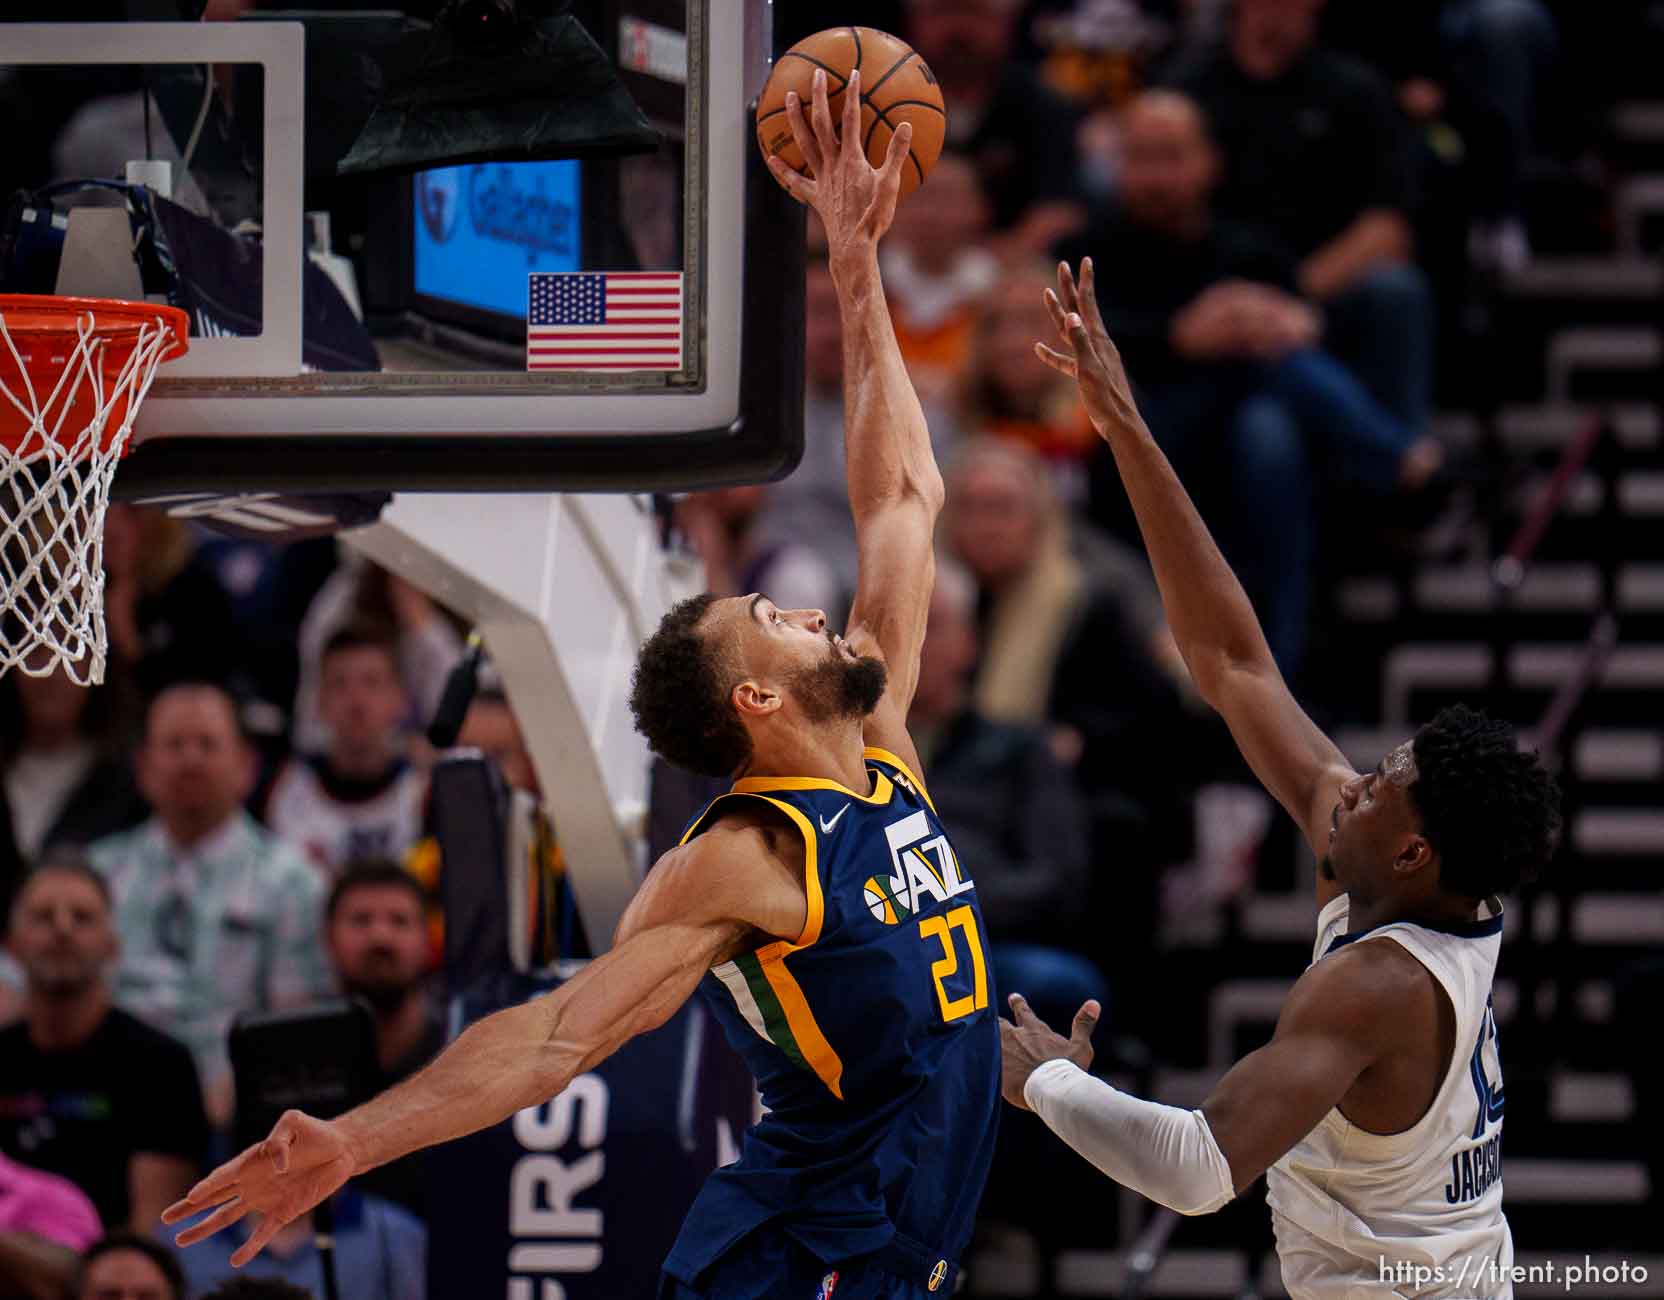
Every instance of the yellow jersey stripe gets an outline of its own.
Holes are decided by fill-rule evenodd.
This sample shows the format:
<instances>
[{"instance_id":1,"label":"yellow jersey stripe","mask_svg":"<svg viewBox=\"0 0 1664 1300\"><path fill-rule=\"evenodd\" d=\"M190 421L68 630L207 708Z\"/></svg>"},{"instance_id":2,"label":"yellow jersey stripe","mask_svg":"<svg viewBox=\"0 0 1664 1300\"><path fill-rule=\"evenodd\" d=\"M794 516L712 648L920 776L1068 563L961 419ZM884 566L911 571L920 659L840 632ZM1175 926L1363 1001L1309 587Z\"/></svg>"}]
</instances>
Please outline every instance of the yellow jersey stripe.
<instances>
[{"instance_id":1,"label":"yellow jersey stripe","mask_svg":"<svg viewBox=\"0 0 1664 1300\"><path fill-rule=\"evenodd\" d=\"M772 945L757 954L762 971L780 1004L801 1055L835 1097L843 1101L841 1086L842 1062L822 1032L799 985L785 965L785 945Z\"/></svg>"},{"instance_id":2,"label":"yellow jersey stripe","mask_svg":"<svg viewBox=\"0 0 1664 1300\"><path fill-rule=\"evenodd\" d=\"M935 812L935 806L924 783L910 767L892 752L880 747L868 746L863 751L864 758L875 758L891 765L900 771L913 783L932 811Z\"/></svg>"}]
</instances>

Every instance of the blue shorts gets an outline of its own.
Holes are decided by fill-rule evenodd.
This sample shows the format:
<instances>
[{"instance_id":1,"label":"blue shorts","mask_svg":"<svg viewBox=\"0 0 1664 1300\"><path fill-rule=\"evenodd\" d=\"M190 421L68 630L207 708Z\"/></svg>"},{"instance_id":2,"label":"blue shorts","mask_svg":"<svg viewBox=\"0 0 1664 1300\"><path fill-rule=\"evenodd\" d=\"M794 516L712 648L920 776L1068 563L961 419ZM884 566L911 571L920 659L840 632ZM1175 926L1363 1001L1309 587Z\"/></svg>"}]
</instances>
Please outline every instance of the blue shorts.
<instances>
[{"instance_id":1,"label":"blue shorts","mask_svg":"<svg viewBox=\"0 0 1664 1300\"><path fill-rule=\"evenodd\" d=\"M945 1286L932 1295L923 1283L910 1282L879 1266L870 1258L829 1266L782 1231L763 1228L749 1235L721 1258L693 1287L668 1274L662 1274L658 1300L944 1300Z\"/></svg>"}]
</instances>

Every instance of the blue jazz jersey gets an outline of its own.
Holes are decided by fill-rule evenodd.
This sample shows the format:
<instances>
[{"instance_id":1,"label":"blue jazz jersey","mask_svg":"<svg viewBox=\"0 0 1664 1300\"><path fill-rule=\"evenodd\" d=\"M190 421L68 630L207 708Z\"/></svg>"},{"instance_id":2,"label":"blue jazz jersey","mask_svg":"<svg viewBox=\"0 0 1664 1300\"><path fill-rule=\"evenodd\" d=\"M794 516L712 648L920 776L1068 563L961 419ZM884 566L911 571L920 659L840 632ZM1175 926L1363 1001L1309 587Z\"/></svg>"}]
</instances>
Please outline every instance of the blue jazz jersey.
<instances>
[{"instance_id":1,"label":"blue jazz jersey","mask_svg":"<svg viewBox=\"0 0 1664 1300\"><path fill-rule=\"evenodd\" d=\"M756 1078L767 1114L745 1137L738 1161L713 1173L702 1189L664 1266L667 1273L693 1286L736 1245L760 1228L783 1232L829 1265L884 1249L954 1263L966 1245L992 1158L998 1121L1000 1050L992 972L970 867L957 859L923 785L893 753L869 747L864 756L873 791L862 795L832 781L806 778L747 778L713 802L689 828L684 844L740 801L764 800L797 827L805 843L806 926L795 942L776 941L714 969L701 981L700 992Z\"/></svg>"}]
</instances>

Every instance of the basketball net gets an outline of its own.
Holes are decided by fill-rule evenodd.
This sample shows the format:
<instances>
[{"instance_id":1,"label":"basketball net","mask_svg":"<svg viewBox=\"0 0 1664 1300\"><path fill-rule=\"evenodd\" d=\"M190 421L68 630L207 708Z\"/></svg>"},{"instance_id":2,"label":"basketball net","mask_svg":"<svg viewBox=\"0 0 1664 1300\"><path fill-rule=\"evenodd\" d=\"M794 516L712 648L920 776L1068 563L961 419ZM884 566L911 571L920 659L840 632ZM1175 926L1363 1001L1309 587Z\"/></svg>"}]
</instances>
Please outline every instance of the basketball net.
<instances>
[{"instance_id":1,"label":"basketball net","mask_svg":"<svg viewBox=\"0 0 1664 1300\"><path fill-rule=\"evenodd\" d=\"M78 685L102 683L108 654L104 613L103 529L115 468L128 443L135 416L162 359L184 352L185 316L176 309L129 302L8 295L0 298L0 673L15 669L32 676L48 676L60 669Z\"/></svg>"}]
</instances>

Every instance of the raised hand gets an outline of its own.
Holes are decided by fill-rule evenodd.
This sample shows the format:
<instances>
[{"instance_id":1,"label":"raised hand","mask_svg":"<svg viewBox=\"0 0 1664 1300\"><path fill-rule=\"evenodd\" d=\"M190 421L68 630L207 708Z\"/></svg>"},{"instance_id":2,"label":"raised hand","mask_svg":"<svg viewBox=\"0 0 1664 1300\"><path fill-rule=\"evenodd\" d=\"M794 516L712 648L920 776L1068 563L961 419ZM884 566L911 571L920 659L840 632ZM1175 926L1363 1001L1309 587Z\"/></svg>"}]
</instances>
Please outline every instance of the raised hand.
<instances>
[{"instance_id":1,"label":"raised hand","mask_svg":"<svg viewBox=\"0 0 1664 1300\"><path fill-rule=\"evenodd\" d=\"M1007 1102L1021 1109L1028 1109L1023 1090L1029 1077L1043 1062L1056 1059L1067 1059L1083 1069L1090 1065L1094 1054L1091 1042L1091 1035L1101 1013L1100 1004L1094 1000L1086 1001L1075 1014L1069 1038L1057 1034L1038 1018L1021 995L1014 993L1008 997L1014 1020L999 1022L1002 1050L1002 1094Z\"/></svg>"},{"instance_id":2,"label":"raised hand","mask_svg":"<svg viewBox=\"0 0 1664 1300\"><path fill-rule=\"evenodd\" d=\"M882 168L871 167L861 139L860 70L852 71L844 91L841 133L835 130L828 99L826 73L823 69L814 72L810 121L805 121L802 102L794 91L787 94L786 115L793 137L812 175L798 174L777 155L767 159L774 176L794 197L816 209L826 227L830 252L835 255L849 247L876 243L888 229L893 219L912 133L911 123L903 123L892 136Z\"/></svg>"},{"instance_id":3,"label":"raised hand","mask_svg":"<svg viewBox=\"0 0 1664 1300\"><path fill-rule=\"evenodd\" d=\"M176 1236L179 1246L190 1246L256 1212L261 1217L251 1238L232 1255L230 1263L239 1268L255 1257L284 1226L315 1207L339 1189L355 1171L353 1158L346 1139L336 1125L290 1110L281 1117L269 1137L216 1169L162 1213L163 1222L170 1225L209 1209L215 1212Z\"/></svg>"},{"instance_id":4,"label":"raised hand","mask_svg":"<svg viewBox=\"0 0 1664 1300\"><path fill-rule=\"evenodd\" d=\"M1044 299L1062 344L1062 351L1037 341L1034 350L1041 361L1076 380L1088 415L1100 435L1111 440L1117 431L1142 426L1122 360L1104 324L1097 303L1092 258L1082 261L1079 287L1067 263L1058 263L1058 289L1046 289Z\"/></svg>"}]
</instances>

